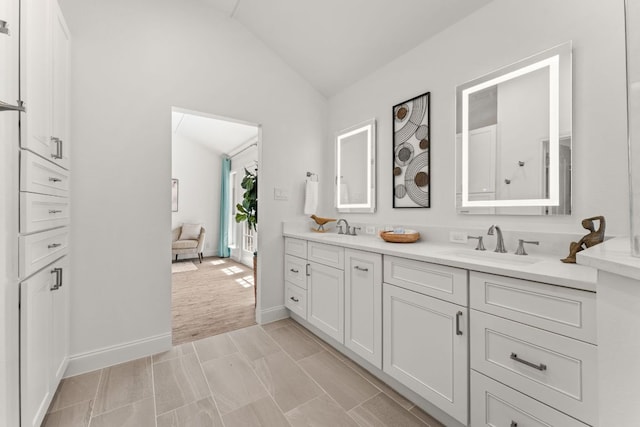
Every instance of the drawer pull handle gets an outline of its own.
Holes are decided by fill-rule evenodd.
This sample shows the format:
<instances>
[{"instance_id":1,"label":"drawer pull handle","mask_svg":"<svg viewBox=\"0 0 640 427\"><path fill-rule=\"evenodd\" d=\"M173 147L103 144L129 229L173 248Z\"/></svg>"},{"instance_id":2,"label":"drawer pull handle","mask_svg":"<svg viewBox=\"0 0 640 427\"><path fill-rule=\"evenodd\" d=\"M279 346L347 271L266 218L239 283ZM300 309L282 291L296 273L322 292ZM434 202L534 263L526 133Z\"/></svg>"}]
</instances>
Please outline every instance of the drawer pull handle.
<instances>
[{"instance_id":1,"label":"drawer pull handle","mask_svg":"<svg viewBox=\"0 0 640 427\"><path fill-rule=\"evenodd\" d=\"M53 214L62 213L62 210L49 210L49 212L48 210L49 214Z\"/></svg>"},{"instance_id":2,"label":"drawer pull handle","mask_svg":"<svg viewBox=\"0 0 640 427\"><path fill-rule=\"evenodd\" d=\"M354 266L354 269L365 272L368 272L368 268L364 268L359 266Z\"/></svg>"},{"instance_id":3,"label":"drawer pull handle","mask_svg":"<svg viewBox=\"0 0 640 427\"><path fill-rule=\"evenodd\" d=\"M291 298L290 296L290 300L291 300L297 303L298 301L299 303L299 299L292 296Z\"/></svg>"},{"instance_id":4,"label":"drawer pull handle","mask_svg":"<svg viewBox=\"0 0 640 427\"><path fill-rule=\"evenodd\" d=\"M62 244L58 243L52 243L54 244L50 244L47 246L49 250L50 249L56 248L62 246Z\"/></svg>"},{"instance_id":5,"label":"drawer pull handle","mask_svg":"<svg viewBox=\"0 0 640 427\"><path fill-rule=\"evenodd\" d=\"M518 423L514 421L511 421L510 427L518 427Z\"/></svg>"},{"instance_id":6,"label":"drawer pull handle","mask_svg":"<svg viewBox=\"0 0 640 427\"><path fill-rule=\"evenodd\" d=\"M462 311L458 311L456 314L456 335L463 335L463 333L460 328L460 319L463 314L463 312Z\"/></svg>"},{"instance_id":7,"label":"drawer pull handle","mask_svg":"<svg viewBox=\"0 0 640 427\"><path fill-rule=\"evenodd\" d=\"M540 371L544 371L548 368L547 367L546 365L541 363L537 365L528 361L522 359L517 356L517 354L512 352L510 356L511 359Z\"/></svg>"},{"instance_id":8,"label":"drawer pull handle","mask_svg":"<svg viewBox=\"0 0 640 427\"><path fill-rule=\"evenodd\" d=\"M61 182L61 179L60 178L50 177L49 176L49 181L52 182Z\"/></svg>"},{"instance_id":9,"label":"drawer pull handle","mask_svg":"<svg viewBox=\"0 0 640 427\"><path fill-rule=\"evenodd\" d=\"M310 264L306 264L306 276L311 276L309 268L310 266Z\"/></svg>"},{"instance_id":10,"label":"drawer pull handle","mask_svg":"<svg viewBox=\"0 0 640 427\"><path fill-rule=\"evenodd\" d=\"M299 273L299 270L291 268L290 271L294 273Z\"/></svg>"}]
</instances>

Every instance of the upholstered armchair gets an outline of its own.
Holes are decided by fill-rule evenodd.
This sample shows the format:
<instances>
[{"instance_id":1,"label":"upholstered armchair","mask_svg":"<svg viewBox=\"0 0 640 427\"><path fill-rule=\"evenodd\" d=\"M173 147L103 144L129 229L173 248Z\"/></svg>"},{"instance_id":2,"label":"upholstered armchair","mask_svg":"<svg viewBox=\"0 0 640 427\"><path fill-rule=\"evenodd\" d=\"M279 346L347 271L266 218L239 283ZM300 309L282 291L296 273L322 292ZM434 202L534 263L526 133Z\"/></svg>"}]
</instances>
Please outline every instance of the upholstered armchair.
<instances>
[{"instance_id":1,"label":"upholstered armchair","mask_svg":"<svg viewBox=\"0 0 640 427\"><path fill-rule=\"evenodd\" d=\"M197 255L200 262L202 264L203 256L203 250L205 238L205 228L198 224L184 224L172 231L172 256L175 256L175 260L177 261L179 255Z\"/></svg>"}]
</instances>

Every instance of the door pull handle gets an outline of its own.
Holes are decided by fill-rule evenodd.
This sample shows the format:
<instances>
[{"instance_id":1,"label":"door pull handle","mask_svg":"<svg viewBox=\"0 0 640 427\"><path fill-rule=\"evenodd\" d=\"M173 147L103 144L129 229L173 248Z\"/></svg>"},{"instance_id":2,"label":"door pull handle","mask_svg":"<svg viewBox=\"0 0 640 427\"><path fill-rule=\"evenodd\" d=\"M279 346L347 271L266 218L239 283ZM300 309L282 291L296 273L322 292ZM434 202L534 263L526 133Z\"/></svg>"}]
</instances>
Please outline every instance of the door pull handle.
<instances>
[{"instance_id":1,"label":"door pull handle","mask_svg":"<svg viewBox=\"0 0 640 427\"><path fill-rule=\"evenodd\" d=\"M463 314L463 312L462 311L458 311L456 314L456 335L463 335L463 333L460 328L460 319Z\"/></svg>"}]
</instances>

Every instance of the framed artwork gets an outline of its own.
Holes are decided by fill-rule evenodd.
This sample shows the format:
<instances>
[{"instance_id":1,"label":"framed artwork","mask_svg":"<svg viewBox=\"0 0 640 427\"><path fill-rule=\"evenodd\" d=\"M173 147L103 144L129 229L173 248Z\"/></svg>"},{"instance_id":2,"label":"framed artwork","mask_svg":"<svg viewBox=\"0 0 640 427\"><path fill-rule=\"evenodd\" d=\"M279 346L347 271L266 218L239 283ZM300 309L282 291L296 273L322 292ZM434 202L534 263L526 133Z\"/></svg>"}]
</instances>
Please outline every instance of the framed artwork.
<instances>
[{"instance_id":1,"label":"framed artwork","mask_svg":"<svg viewBox=\"0 0 640 427\"><path fill-rule=\"evenodd\" d=\"M171 189L172 191L171 196L172 208L172 212L177 212L178 210L178 194L179 184L178 179L172 179L171 182Z\"/></svg>"},{"instance_id":2,"label":"framed artwork","mask_svg":"<svg viewBox=\"0 0 640 427\"><path fill-rule=\"evenodd\" d=\"M393 111L393 208L430 208L430 91L394 106Z\"/></svg>"}]
</instances>

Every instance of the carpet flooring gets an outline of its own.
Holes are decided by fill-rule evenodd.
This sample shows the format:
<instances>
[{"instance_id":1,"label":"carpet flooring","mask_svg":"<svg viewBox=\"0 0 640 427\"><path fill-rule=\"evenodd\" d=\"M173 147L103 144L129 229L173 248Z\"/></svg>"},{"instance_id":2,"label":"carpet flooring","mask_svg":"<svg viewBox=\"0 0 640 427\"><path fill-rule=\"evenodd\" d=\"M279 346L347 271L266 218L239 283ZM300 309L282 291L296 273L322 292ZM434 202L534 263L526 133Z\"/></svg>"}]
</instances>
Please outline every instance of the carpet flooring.
<instances>
[{"instance_id":1,"label":"carpet flooring","mask_svg":"<svg viewBox=\"0 0 640 427\"><path fill-rule=\"evenodd\" d=\"M201 264L197 261L193 262L197 270L180 272L172 274L172 304L173 344L176 345L235 330L255 324L254 292L253 287L253 270L243 265L227 258L207 257Z\"/></svg>"}]
</instances>

